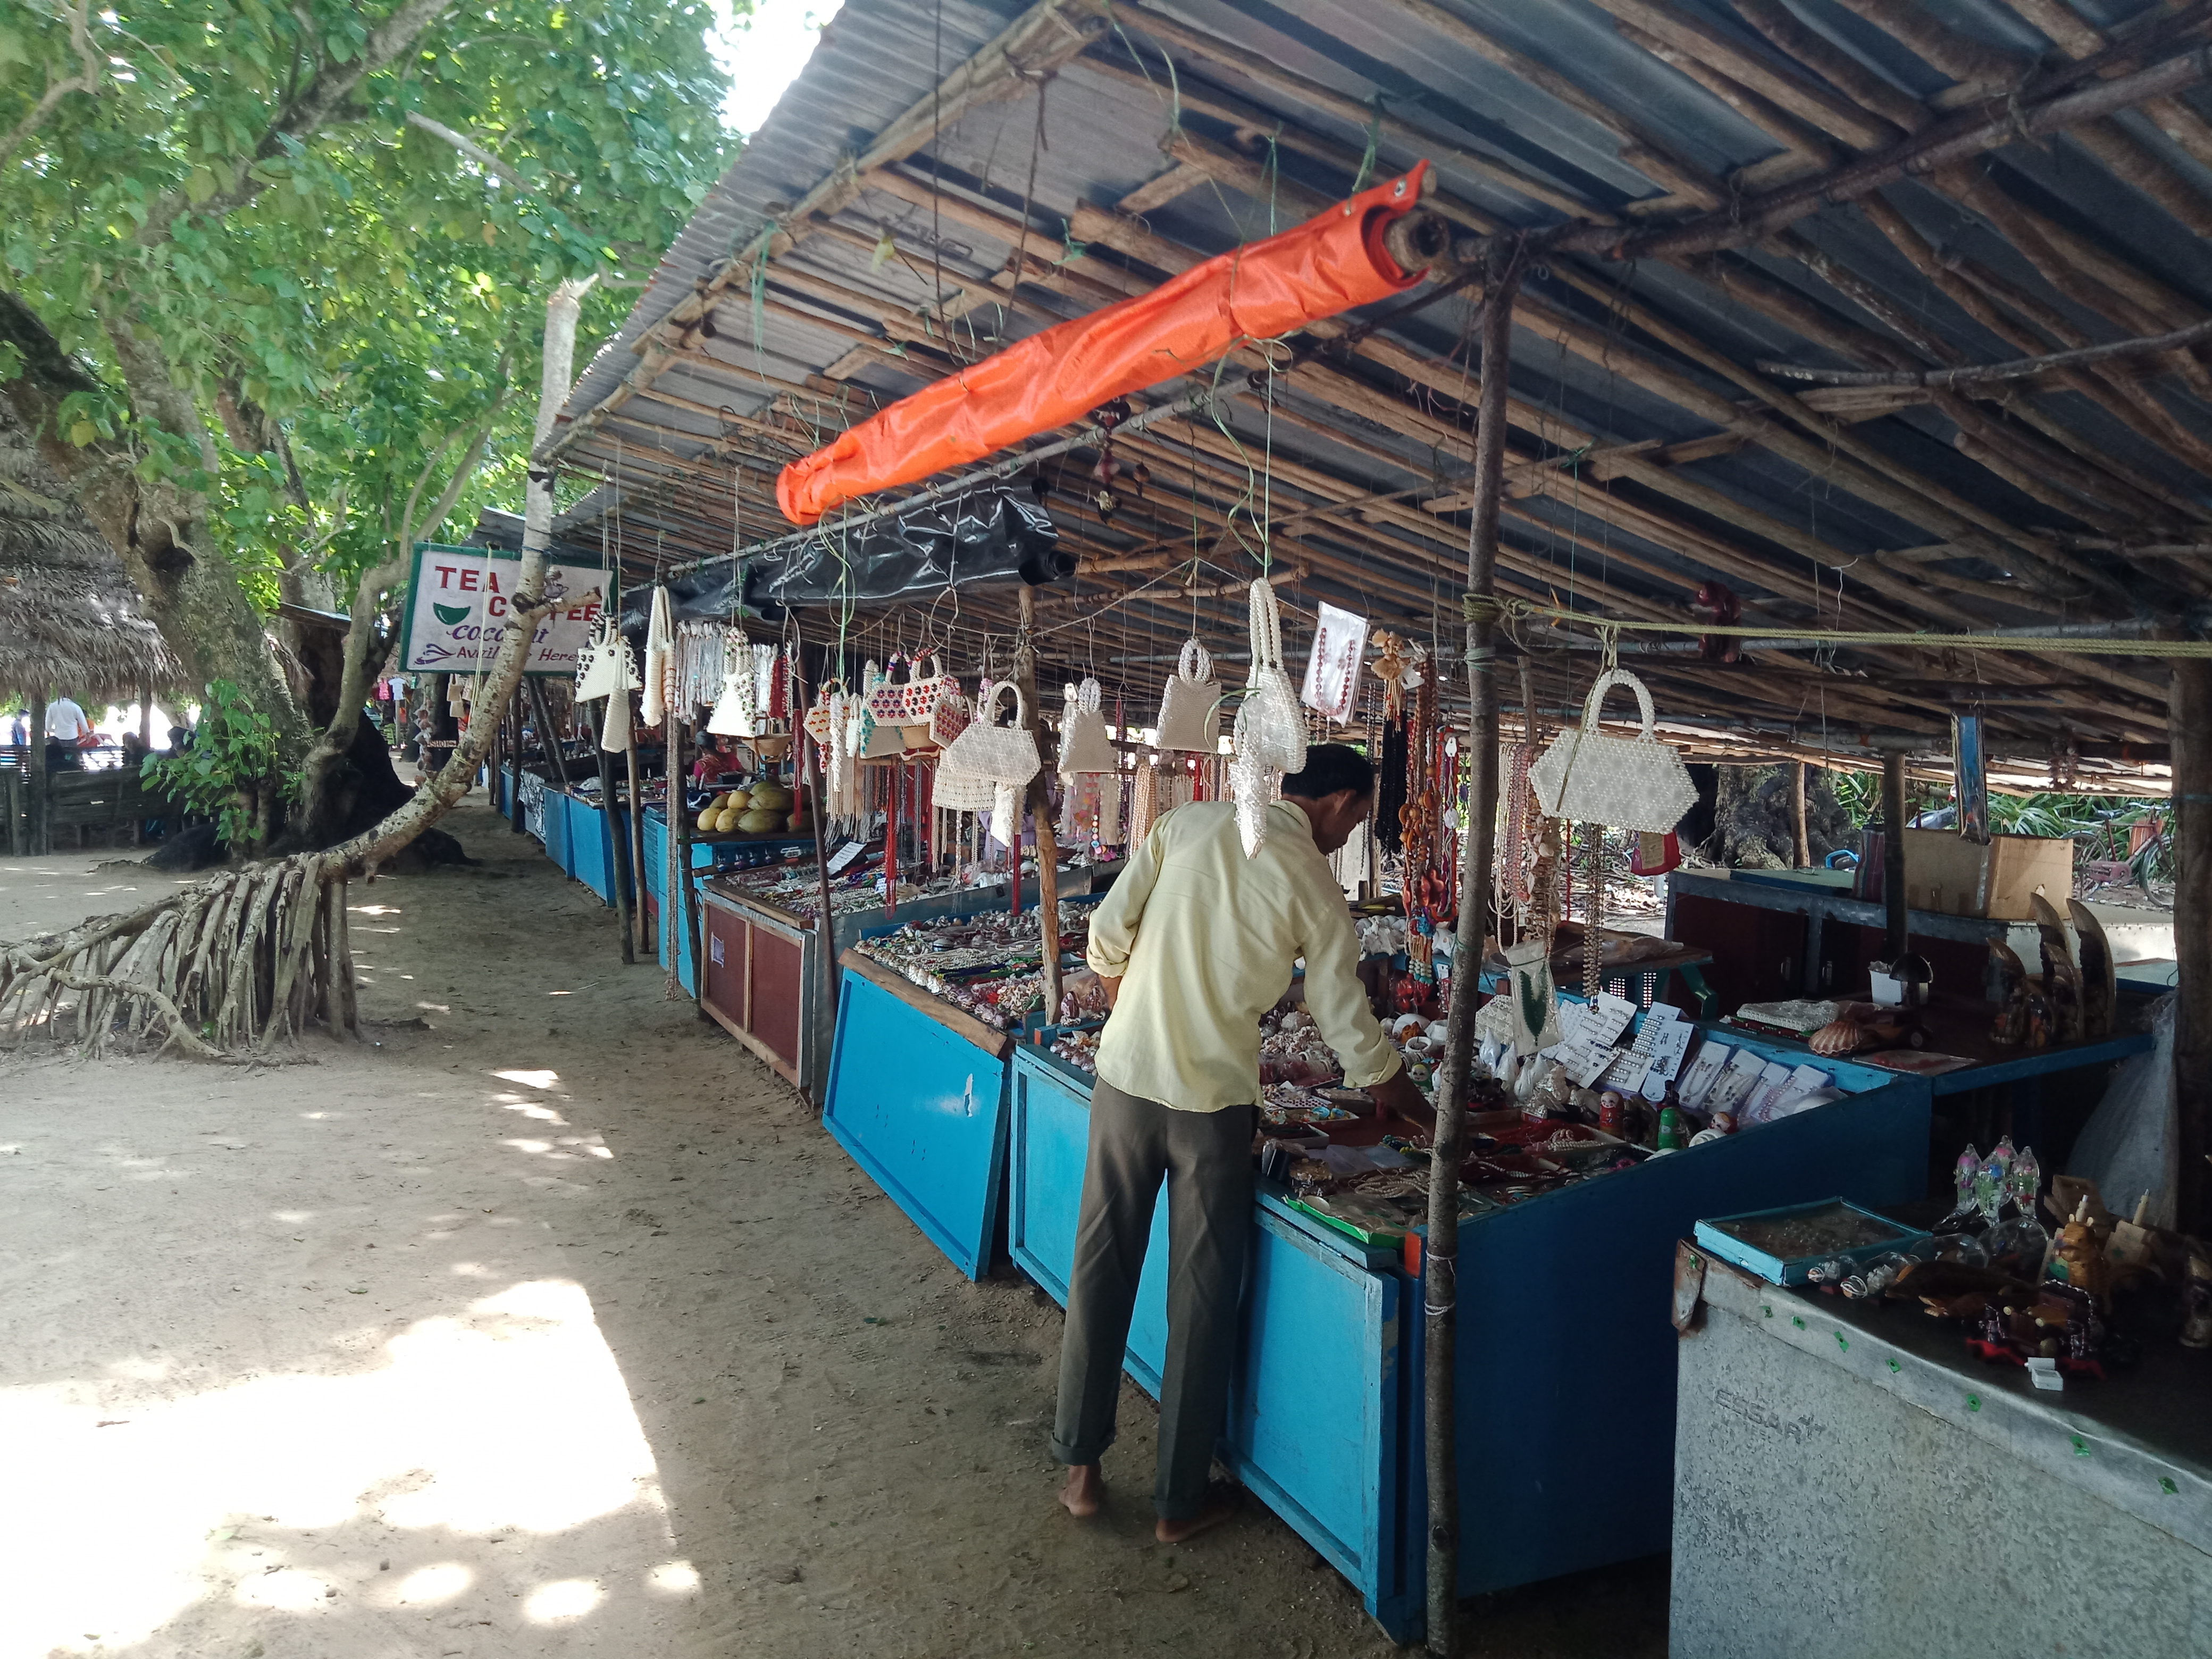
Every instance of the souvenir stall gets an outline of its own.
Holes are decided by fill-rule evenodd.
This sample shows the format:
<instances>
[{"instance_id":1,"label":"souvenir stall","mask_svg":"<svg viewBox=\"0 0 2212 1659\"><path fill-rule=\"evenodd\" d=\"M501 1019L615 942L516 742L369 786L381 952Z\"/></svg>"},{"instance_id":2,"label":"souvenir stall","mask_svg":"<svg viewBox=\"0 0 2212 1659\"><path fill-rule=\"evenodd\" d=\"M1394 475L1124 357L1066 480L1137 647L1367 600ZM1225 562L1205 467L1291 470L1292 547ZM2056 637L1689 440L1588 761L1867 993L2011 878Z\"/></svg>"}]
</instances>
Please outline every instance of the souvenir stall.
<instances>
[{"instance_id":1,"label":"souvenir stall","mask_svg":"<svg viewBox=\"0 0 2212 1659\"><path fill-rule=\"evenodd\" d=\"M1971 1147L1958 1159L1953 1206L1912 1205L1876 1213L1832 1202L1701 1221L1676 1258L1674 1308L1680 1329L1671 1636L1674 1650L1747 1657L1790 1649L1823 1656L1908 1648L1987 1652L2065 1646L2160 1653L2201 1650L2212 1576L2212 1443L2202 1408L2212 1383L2212 1253L2171 1226L2175 1190L2148 1159L2143 1196L2109 1206L2095 1179L2058 1175L2045 1191L2035 1154L2006 1137L1983 1158ZM2165 1055L2132 1066L2121 1087L2139 1121L2171 1113L2172 1062ZM1686 1568L1749 1533L1769 1543L1765 1571L1731 1585ZM1848 1593L1848 1586L1911 1581L1945 1585L1946 1595L1922 1604Z\"/></svg>"},{"instance_id":2,"label":"souvenir stall","mask_svg":"<svg viewBox=\"0 0 2212 1659\"><path fill-rule=\"evenodd\" d=\"M1666 3L1529 11L1535 58L1431 6L1400 18L1403 61L1482 94L1531 156L1566 119L1608 168L1530 171L1374 108L1358 40L1297 40L1233 9L1191 23L1143 6L1079 19L1052 1L981 25L954 82L879 93L895 55L841 58L725 180L538 459L601 478L595 510L632 568L675 580L726 564L751 615L793 629L833 665L793 718L823 843L859 842L893 932L848 941L838 870L781 883L742 869L715 878L724 1018L803 1072L805 1013L760 992L762 957L842 973L823 1092L827 1126L967 1273L988 1264L998 1208L1023 1270L1065 1291L1097 1031L1054 881L1056 841L1126 846L1183 799L1233 800L1249 853L1310 737L1363 738L1381 784L1371 837L1336 855L1369 953L1361 976L1440 1112L1429 1134L1399 1135L1342 1093L1293 996L1271 1019L1255 1273L1230 1448L1243 1477L1352 1580L1390 1631L1461 1648L1458 1597L1665 1547L1670 1516L1676 1335L1662 1320L1675 1243L1702 1220L1820 1200L1892 1206L1924 1192L1939 1103L2111 1063L2130 1049L2106 951L2052 886L2033 941L1960 929L1955 904L1906 901L1900 809L1887 799L1881 943L1844 956L1803 932L1788 948L1686 874L1661 937L1616 929L1615 883L1674 871L1698 806L1683 763L1868 766L1930 751L1951 712L1986 717L2014 758L2094 753L2148 787L2172 733L2172 788L2185 805L2212 787L2178 712L2212 696L2212 646L2146 632L2201 601L2167 469L2075 427L2091 402L2179 467L2196 465L2138 386L2055 380L2103 363L1985 365L1991 337L2047 352L2029 269L2141 346L2196 315L2130 258L2140 218L2021 147L1958 205L1975 258L1949 260L1887 189L1919 193L1985 153L2123 106L2120 46L2093 38L2018 67L2002 123L1955 99L1858 109L1867 75L1778 26L1752 54ZM1043 875L1036 921L904 910L989 843L1018 870L1025 811ZM1957 29L1899 32L1877 19L1853 35L1887 88L1954 78ZM1018 670L910 704L940 667L855 669L915 634L963 666L1012 643ZM1786 135L1720 85L1805 59ZM2192 874L2176 951L2203 969L2212 888ZM1838 944L1868 921L1812 883L1802 920ZM1159 1249L1127 1363L1158 1380ZM1048 767L1037 686L1076 685ZM1845 200L1865 222L1809 242L1791 226ZM1082 723L1111 708L1103 765L1071 766ZM1087 142L1046 149L1045 86ZM1295 133L1287 169L1249 154L1251 132ZM2184 1019L2199 1054L2212 1006L2198 985ZM1026 143L1036 191L970 185L1012 177ZM2057 1133L2012 1097L2003 1127Z\"/></svg>"}]
</instances>

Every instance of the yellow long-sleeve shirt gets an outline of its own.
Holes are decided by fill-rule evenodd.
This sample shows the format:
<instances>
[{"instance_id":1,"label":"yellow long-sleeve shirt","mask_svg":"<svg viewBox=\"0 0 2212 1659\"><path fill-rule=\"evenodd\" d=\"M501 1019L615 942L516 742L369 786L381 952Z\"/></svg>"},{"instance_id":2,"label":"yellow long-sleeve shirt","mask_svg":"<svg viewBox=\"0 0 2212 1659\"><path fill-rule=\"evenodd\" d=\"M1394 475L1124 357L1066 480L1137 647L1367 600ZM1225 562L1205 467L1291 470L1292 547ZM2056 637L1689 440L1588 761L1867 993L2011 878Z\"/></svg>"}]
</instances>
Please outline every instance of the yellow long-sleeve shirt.
<instances>
[{"instance_id":1,"label":"yellow long-sleeve shirt","mask_svg":"<svg viewBox=\"0 0 2212 1659\"><path fill-rule=\"evenodd\" d=\"M1231 804L1188 805L1161 817L1096 911L1091 923L1087 958L1094 971L1123 981L1096 1055L1098 1076L1129 1094L1182 1109L1209 1111L1259 1101L1259 1020L1290 986L1296 961L1305 960L1305 1006L1344 1066L1347 1085L1362 1088L1388 1079L1402 1064L1372 1013L1357 973L1360 946L1344 897L1299 806L1280 800L1270 807L1266 841L1256 856L1245 857Z\"/></svg>"}]
</instances>

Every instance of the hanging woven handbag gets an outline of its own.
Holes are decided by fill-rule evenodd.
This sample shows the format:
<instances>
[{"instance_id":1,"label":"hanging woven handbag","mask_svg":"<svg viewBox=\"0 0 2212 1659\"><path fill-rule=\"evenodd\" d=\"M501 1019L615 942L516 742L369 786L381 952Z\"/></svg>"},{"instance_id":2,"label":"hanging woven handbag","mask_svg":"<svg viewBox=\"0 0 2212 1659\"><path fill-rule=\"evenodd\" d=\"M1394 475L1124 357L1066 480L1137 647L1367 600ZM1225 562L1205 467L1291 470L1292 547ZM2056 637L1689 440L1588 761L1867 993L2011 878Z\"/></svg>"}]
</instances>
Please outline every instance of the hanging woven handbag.
<instances>
[{"instance_id":1,"label":"hanging woven handbag","mask_svg":"<svg viewBox=\"0 0 2212 1659\"><path fill-rule=\"evenodd\" d=\"M621 635L613 617L603 611L591 638L580 653L575 697L581 702L610 696L617 691L637 689L641 683L629 646Z\"/></svg>"},{"instance_id":2,"label":"hanging woven handbag","mask_svg":"<svg viewBox=\"0 0 2212 1659\"><path fill-rule=\"evenodd\" d=\"M947 677L941 684L927 716L932 741L941 749L948 749L970 722L972 706L968 699L958 691L956 683Z\"/></svg>"},{"instance_id":3,"label":"hanging woven handbag","mask_svg":"<svg viewBox=\"0 0 2212 1659\"><path fill-rule=\"evenodd\" d=\"M1100 709L1101 689L1095 678L1086 677L1079 684L1069 684L1065 688L1066 710L1061 728L1058 770L1062 775L1118 772L1120 757L1110 739Z\"/></svg>"},{"instance_id":4,"label":"hanging woven handbag","mask_svg":"<svg viewBox=\"0 0 2212 1659\"><path fill-rule=\"evenodd\" d=\"M943 671L941 658L933 653L926 659L919 656L911 659L911 672L905 688L901 715L901 724L925 724L930 721L940 696L949 690L957 696L957 683Z\"/></svg>"},{"instance_id":5,"label":"hanging woven handbag","mask_svg":"<svg viewBox=\"0 0 2212 1659\"><path fill-rule=\"evenodd\" d=\"M1582 725L1564 729L1529 770L1529 783L1537 805L1546 816L1662 834L1673 830L1696 800L1696 792L1679 753L1655 736L1656 713L1648 688L1631 672L1616 669L1601 674L1586 698ZM1600 708L1607 692L1624 685L1637 695L1641 715L1641 732L1632 739L1609 736L1600 729Z\"/></svg>"},{"instance_id":6,"label":"hanging woven handbag","mask_svg":"<svg viewBox=\"0 0 2212 1659\"><path fill-rule=\"evenodd\" d=\"M908 723L910 681L915 668L903 657L895 654L890 659L884 672L871 678L866 695L870 715L880 725L898 726Z\"/></svg>"},{"instance_id":7,"label":"hanging woven handbag","mask_svg":"<svg viewBox=\"0 0 2212 1659\"><path fill-rule=\"evenodd\" d=\"M1304 717L1282 659L1279 608L1272 585L1261 578L1253 581L1248 597L1252 665L1247 693L1238 708L1233 730L1231 776L1241 839L1248 857L1255 855L1264 842L1267 813L1282 775L1304 769L1306 744Z\"/></svg>"},{"instance_id":8,"label":"hanging woven handbag","mask_svg":"<svg viewBox=\"0 0 2212 1659\"><path fill-rule=\"evenodd\" d=\"M957 770L947 762L939 764L933 782L932 799L935 806L951 811L988 812L993 809L998 787L992 780Z\"/></svg>"},{"instance_id":9,"label":"hanging woven handbag","mask_svg":"<svg viewBox=\"0 0 2212 1659\"><path fill-rule=\"evenodd\" d=\"M1194 637L1182 647L1176 672L1170 677L1164 693L1157 726L1156 747L1162 750L1194 750L1211 754L1218 751L1220 688L1213 675L1211 656Z\"/></svg>"},{"instance_id":10,"label":"hanging woven handbag","mask_svg":"<svg viewBox=\"0 0 2212 1659\"><path fill-rule=\"evenodd\" d=\"M1027 729L1028 709L1018 686L1009 680L994 684L979 702L975 717L946 751L946 769L1017 787L1025 785L1042 768L1033 732ZM1000 726L994 721L1001 693L1012 693L1014 704L1014 724Z\"/></svg>"},{"instance_id":11,"label":"hanging woven handbag","mask_svg":"<svg viewBox=\"0 0 2212 1659\"><path fill-rule=\"evenodd\" d=\"M817 701L805 714L803 723L805 731L817 744L826 747L830 744L834 726L833 697L842 697L845 689L842 680L833 679L824 683L819 689Z\"/></svg>"}]
</instances>

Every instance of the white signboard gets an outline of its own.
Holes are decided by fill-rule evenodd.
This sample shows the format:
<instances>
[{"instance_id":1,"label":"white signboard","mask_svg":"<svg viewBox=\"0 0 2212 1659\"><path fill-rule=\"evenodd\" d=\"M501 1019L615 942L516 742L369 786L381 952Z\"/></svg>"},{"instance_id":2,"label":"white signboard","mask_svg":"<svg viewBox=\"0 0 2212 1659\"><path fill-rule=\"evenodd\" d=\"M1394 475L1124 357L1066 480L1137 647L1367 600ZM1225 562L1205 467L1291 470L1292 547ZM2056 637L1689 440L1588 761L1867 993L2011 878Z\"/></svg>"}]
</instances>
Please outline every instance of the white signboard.
<instances>
[{"instance_id":1,"label":"white signboard","mask_svg":"<svg viewBox=\"0 0 2212 1659\"><path fill-rule=\"evenodd\" d=\"M407 609L402 668L406 673L476 672L482 653L487 667L504 635L508 599L520 569L520 556L481 550L417 543ZM567 601L539 623L525 670L530 674L574 674L580 653L601 612L605 573L592 566L547 563L547 593Z\"/></svg>"}]
</instances>

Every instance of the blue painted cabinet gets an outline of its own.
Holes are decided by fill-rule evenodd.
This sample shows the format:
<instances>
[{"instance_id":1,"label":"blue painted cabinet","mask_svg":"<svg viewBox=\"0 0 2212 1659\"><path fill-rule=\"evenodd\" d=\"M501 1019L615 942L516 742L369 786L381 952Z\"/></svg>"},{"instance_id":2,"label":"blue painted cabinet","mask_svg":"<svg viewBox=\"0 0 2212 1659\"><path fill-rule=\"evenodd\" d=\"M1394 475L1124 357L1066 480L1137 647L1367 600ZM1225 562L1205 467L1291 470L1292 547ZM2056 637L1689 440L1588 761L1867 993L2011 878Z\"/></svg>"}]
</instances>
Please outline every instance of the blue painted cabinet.
<instances>
[{"instance_id":1,"label":"blue painted cabinet","mask_svg":"<svg viewBox=\"0 0 2212 1659\"><path fill-rule=\"evenodd\" d=\"M1009 1037L992 1033L949 1005L932 1009L908 998L903 982L880 983L872 963L855 968L849 958L843 972L823 1121L832 1135L928 1237L972 1280L989 1267L1004 1183Z\"/></svg>"},{"instance_id":2,"label":"blue painted cabinet","mask_svg":"<svg viewBox=\"0 0 2212 1659\"><path fill-rule=\"evenodd\" d=\"M1389 1251L1368 1249L1264 1194L1255 1208L1239 1348L1223 1454L1239 1478L1350 1580L1386 1626L1402 1622L1398 1497L1404 1378L1401 1358L1410 1288ZM1087 1148L1090 1084L1031 1044L1015 1048L1010 1136L1007 1243L1014 1261L1065 1306ZM1126 1358L1128 1374L1157 1398L1166 1343L1167 1206L1157 1205Z\"/></svg>"},{"instance_id":3,"label":"blue painted cabinet","mask_svg":"<svg viewBox=\"0 0 2212 1659\"><path fill-rule=\"evenodd\" d=\"M1475 1594L1655 1553L1670 1536L1676 1334L1668 1317L1674 1244L1699 1218L1840 1194L1869 1204L1896 1203L1923 1191L1931 1092L1926 1082L1845 1064L1832 1067L1854 1095L1825 1108L1482 1215L1462 1227L1457 1387L1462 1540L1461 1594ZM1243 1343L1223 1453L1240 1478L1357 1586L1369 1611L1396 1640L1419 1636L1426 1591L1421 1290L1394 1255L1340 1237L1264 1191L1257 1203ZM1014 1053L1007 1238L1016 1263L1064 1305L1086 1153L1090 1081L1029 1044ZM1164 1341L1165 1206L1157 1212L1126 1363L1131 1376L1156 1394Z\"/></svg>"}]
</instances>

